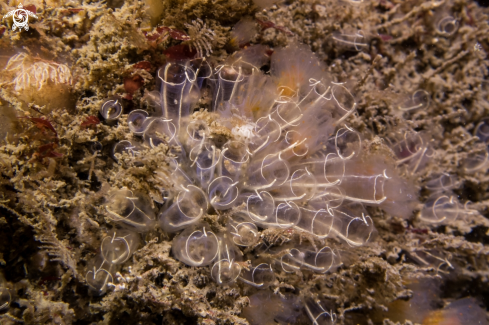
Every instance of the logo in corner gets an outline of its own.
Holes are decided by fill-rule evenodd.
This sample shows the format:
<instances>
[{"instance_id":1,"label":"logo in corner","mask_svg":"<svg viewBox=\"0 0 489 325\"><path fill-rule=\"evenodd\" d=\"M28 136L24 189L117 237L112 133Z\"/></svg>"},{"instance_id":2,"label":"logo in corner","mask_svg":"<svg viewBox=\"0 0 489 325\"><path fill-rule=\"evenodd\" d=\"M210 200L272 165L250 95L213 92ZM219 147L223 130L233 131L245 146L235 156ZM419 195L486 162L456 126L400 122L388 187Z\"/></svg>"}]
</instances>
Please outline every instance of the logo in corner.
<instances>
[{"instance_id":1,"label":"logo in corner","mask_svg":"<svg viewBox=\"0 0 489 325\"><path fill-rule=\"evenodd\" d=\"M18 4L18 9L15 9L9 12L5 15L4 15L3 19L5 19L11 16L12 16L13 20L13 25L12 30L15 31L18 27L19 31L21 31L23 27L27 32L29 30L28 21L28 17L39 18L35 14L28 10L24 9L22 4Z\"/></svg>"}]
</instances>

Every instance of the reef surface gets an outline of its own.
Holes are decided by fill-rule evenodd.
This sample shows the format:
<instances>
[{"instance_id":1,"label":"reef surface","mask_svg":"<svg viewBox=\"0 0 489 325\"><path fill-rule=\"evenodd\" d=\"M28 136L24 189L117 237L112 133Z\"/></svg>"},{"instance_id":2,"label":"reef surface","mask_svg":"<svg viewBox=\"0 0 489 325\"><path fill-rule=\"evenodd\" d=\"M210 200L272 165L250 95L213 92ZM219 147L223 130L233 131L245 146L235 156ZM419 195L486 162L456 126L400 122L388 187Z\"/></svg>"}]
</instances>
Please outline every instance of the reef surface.
<instances>
[{"instance_id":1,"label":"reef surface","mask_svg":"<svg viewBox=\"0 0 489 325\"><path fill-rule=\"evenodd\" d=\"M489 11L476 2L461 0L430 1L374 0L270 1L218 0L74 1L33 0L22 5L38 17L26 17L29 29L15 30L12 16L3 18L0 33L0 321L7 324L487 324L489 255L488 163L489 119L488 87ZM18 0L0 3L2 17L19 6Z\"/></svg>"}]
</instances>

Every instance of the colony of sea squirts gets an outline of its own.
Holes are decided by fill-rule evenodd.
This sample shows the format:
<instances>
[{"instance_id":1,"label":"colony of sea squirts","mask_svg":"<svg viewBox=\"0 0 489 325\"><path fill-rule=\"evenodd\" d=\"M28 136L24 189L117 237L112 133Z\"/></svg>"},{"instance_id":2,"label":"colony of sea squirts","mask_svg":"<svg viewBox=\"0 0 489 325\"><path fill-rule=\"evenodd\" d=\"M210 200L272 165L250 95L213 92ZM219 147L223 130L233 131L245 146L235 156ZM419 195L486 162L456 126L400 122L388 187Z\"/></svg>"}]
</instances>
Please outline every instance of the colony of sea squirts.
<instances>
[{"instance_id":1,"label":"colony of sea squirts","mask_svg":"<svg viewBox=\"0 0 489 325\"><path fill-rule=\"evenodd\" d=\"M294 44L277 50L269 58L266 47L257 45L238 52L221 65L213 66L204 59L170 62L158 70L159 92L155 112L151 115L145 110L134 110L128 116L129 127L136 137L132 141L124 140L114 145L114 156L128 155L136 161L144 148L167 146L169 157L162 161L155 175L169 185L164 191L164 203L156 213L145 195L126 189L116 190L107 200L105 207L108 217L122 229L103 239L100 253L92 263L86 276L90 288L97 294L102 294L115 283L117 267L128 259L138 244L136 233L145 233L158 224L165 233L174 235L172 250L174 257L190 267L208 267L212 279L219 284L231 284L238 281L257 288L266 288L275 281L274 272L294 273L304 268L317 273L332 271L342 264L341 250L325 241L333 237L352 249L366 244L374 238L376 229L364 206L377 206L405 217L409 216L417 200L417 195L413 185L399 176L394 161L383 154L364 152L361 135L346 124L346 120L356 109L356 100L346 85L332 82L324 66L314 54L303 45ZM226 137L214 137L204 121L193 118L192 113L203 87L212 92L212 112L218 115L218 122L230 131ZM273 247L273 243L265 244L261 232L266 229L295 231L310 239L311 244L303 243L297 246ZM311 297L303 297L307 313L313 322L323 318L329 323L335 323L334 311L325 309ZM101 113L108 121L122 110L114 100L109 100L101 106ZM205 217L210 214L225 215L220 229L207 223ZM270 63L270 74L266 74L259 68ZM264 251L273 252L274 257L265 258ZM315 246L315 239L324 246Z\"/></svg>"},{"instance_id":2,"label":"colony of sea squirts","mask_svg":"<svg viewBox=\"0 0 489 325\"><path fill-rule=\"evenodd\" d=\"M2 122L0 160L3 178L0 204L3 253L0 257L0 322L53 323L91 322L120 323L284 324L353 324L397 322L436 323L484 323L486 316L475 299L462 299L466 294L479 299L486 288L487 258L487 186L487 59L487 15L474 3L461 1L289 1L279 2L256 0L259 12L246 1L182 2L148 0L152 26L147 25L148 11L144 1L63 3L33 0L41 14L28 33L15 34L0 25L0 47L9 49L0 59L6 73L0 77L0 109L16 112ZM69 98L67 91L79 102L66 104L48 98ZM12 1L0 6L3 11L12 9ZM184 53L194 59L174 60Z\"/></svg>"}]
</instances>

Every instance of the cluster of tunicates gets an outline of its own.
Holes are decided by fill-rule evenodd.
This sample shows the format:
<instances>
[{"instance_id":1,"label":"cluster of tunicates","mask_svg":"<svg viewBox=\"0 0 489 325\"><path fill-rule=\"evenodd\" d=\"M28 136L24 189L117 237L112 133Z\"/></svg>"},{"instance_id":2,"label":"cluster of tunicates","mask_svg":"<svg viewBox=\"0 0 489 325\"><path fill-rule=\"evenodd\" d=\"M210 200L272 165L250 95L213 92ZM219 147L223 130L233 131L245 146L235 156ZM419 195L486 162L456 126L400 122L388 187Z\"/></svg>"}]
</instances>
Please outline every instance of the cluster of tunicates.
<instances>
[{"instance_id":1,"label":"cluster of tunicates","mask_svg":"<svg viewBox=\"0 0 489 325\"><path fill-rule=\"evenodd\" d=\"M480 214L477 210L472 208L469 201L463 203L459 202L457 195L452 191L460 187L461 183L457 176L447 173L432 174L424 183L424 187L429 196L421 209L419 217L422 222L433 224L445 224L456 220L463 216ZM395 163L398 167L402 168L406 174L415 175L423 171L431 159L435 158L436 154L428 134L423 132L408 131L406 132L400 132L387 141L392 151L395 155L397 159ZM489 136L487 121L483 120L475 128L474 135L478 137L480 141L486 144L482 151L469 154L462 162L465 173L473 173L487 170L489 153L487 143Z\"/></svg>"},{"instance_id":2,"label":"cluster of tunicates","mask_svg":"<svg viewBox=\"0 0 489 325\"><path fill-rule=\"evenodd\" d=\"M472 153L464 160L463 165L464 170L466 173L485 172L489 166L489 118L485 118L477 124L474 131L474 135L478 138L480 142L484 144L483 149Z\"/></svg>"},{"instance_id":3,"label":"cluster of tunicates","mask_svg":"<svg viewBox=\"0 0 489 325\"><path fill-rule=\"evenodd\" d=\"M370 242L375 232L374 225L364 205L379 206L394 213L399 206L409 206L418 198L412 186L400 178L394 164L386 157L362 151L362 139L359 133L344 123L356 108L355 99L345 84L332 82L323 65L312 52L300 45L294 45L276 50L270 58L264 46L252 46L235 54L221 65L213 66L204 59L168 63L158 71L158 81L161 86L158 96L153 96L157 112L151 114L144 110L134 110L128 116L128 123L135 140L123 140L113 148L116 159L125 153L137 159L143 148L168 147L168 157L154 175L168 186L162 194L164 204L155 217L149 200L124 188L109 198L106 208L108 215L117 223L138 232L147 232L157 223L167 234L175 234L172 249L174 257L189 266L209 267L211 276L219 285L238 281L260 288L267 288L275 279L274 272L296 272L302 268L323 274L342 264L339 252L330 246L316 247L305 245L278 248L273 260L255 260L250 267L243 268L243 247L256 247L261 241L260 233L265 229L290 230L318 239L335 238L354 248ZM133 252L135 239L126 240L122 234L115 234L107 239L105 248L88 276L98 289L108 282L116 267ZM192 112L204 89L214 94L210 110L219 116L213 125L194 118ZM213 229L206 221L206 214L226 214L226 231ZM326 312L309 303L309 315L313 318L323 317ZM112 101L102 107L109 117L117 104ZM270 71L267 75L260 68L270 65Z\"/></svg>"},{"instance_id":4,"label":"cluster of tunicates","mask_svg":"<svg viewBox=\"0 0 489 325\"><path fill-rule=\"evenodd\" d=\"M99 295L104 294L110 285L114 286L116 276L121 265L129 259L139 244L139 237L136 233L120 231L114 231L112 235L104 238L101 245L100 254L95 257L88 266L88 270L86 276L86 280L89 287L94 293Z\"/></svg>"}]
</instances>

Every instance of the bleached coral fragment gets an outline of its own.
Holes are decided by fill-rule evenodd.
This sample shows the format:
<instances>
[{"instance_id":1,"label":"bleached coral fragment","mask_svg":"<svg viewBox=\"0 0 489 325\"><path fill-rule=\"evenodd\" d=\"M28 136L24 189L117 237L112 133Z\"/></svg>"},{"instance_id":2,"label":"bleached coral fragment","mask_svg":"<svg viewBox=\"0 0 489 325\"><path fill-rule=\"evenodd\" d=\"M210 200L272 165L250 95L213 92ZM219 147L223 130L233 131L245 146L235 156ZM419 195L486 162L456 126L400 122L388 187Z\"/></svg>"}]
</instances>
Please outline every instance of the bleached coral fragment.
<instances>
[{"instance_id":1,"label":"bleached coral fragment","mask_svg":"<svg viewBox=\"0 0 489 325\"><path fill-rule=\"evenodd\" d=\"M56 63L51 61L47 61L36 58L31 58L27 53L20 53L10 58L4 70L16 73L13 82L15 91L21 91L33 86L39 90L50 81L56 84L63 84L72 85L72 78L70 69L65 65Z\"/></svg>"}]
</instances>

